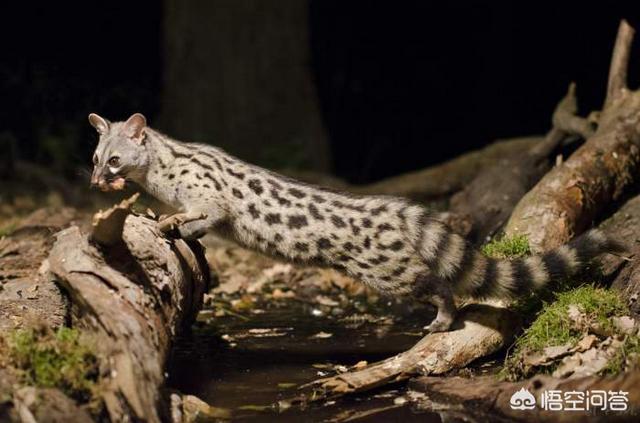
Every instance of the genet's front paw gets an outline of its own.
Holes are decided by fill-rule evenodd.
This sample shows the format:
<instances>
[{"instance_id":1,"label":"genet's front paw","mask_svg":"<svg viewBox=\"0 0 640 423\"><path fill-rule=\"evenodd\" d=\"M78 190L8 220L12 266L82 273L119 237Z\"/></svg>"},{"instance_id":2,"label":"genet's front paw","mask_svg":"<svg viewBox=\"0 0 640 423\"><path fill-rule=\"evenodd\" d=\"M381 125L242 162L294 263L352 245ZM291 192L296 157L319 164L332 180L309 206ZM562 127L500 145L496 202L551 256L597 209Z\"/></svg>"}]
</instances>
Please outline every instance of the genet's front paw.
<instances>
[{"instance_id":1,"label":"genet's front paw","mask_svg":"<svg viewBox=\"0 0 640 423\"><path fill-rule=\"evenodd\" d=\"M449 330L452 322L450 321L441 320L435 319L432 323L427 326L426 325L423 329L427 333L445 332Z\"/></svg>"}]
</instances>

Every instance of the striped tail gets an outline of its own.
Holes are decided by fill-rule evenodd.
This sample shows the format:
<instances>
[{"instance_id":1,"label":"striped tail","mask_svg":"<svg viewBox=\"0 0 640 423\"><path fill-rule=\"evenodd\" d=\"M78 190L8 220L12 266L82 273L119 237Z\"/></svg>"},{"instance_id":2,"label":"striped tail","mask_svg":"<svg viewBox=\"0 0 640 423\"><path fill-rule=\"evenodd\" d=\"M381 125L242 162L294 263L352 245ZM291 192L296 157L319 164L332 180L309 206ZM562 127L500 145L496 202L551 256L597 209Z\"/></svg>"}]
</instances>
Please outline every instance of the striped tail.
<instances>
[{"instance_id":1,"label":"striped tail","mask_svg":"<svg viewBox=\"0 0 640 423\"><path fill-rule=\"evenodd\" d=\"M489 258L477 250L458 235L447 232L442 232L443 226L432 224L423 229L429 234L435 235L439 242L429 244L428 236L423 237L421 252L423 256L427 255L432 258L431 262L425 257L432 271L442 279L451 281L455 295L477 298L498 298L505 299L518 297L541 288L550 282L565 279L582 271L592 259L604 253L616 253L628 250L624 245L612 239L599 230L593 229L576 238L569 243L558 248L538 255L507 260Z\"/></svg>"}]
</instances>

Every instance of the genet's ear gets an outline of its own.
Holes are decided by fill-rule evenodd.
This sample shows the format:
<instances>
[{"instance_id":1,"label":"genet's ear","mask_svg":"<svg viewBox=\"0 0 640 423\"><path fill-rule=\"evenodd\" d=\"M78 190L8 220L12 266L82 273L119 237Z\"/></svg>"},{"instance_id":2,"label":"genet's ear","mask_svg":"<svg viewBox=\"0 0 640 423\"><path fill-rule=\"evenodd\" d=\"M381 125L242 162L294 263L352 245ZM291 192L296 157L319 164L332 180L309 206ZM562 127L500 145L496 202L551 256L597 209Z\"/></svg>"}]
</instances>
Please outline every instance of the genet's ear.
<instances>
[{"instance_id":1,"label":"genet's ear","mask_svg":"<svg viewBox=\"0 0 640 423\"><path fill-rule=\"evenodd\" d=\"M109 123L110 122L105 119L94 113L90 113L88 117L90 123L97 131L101 135L107 132L109 128Z\"/></svg>"},{"instance_id":2,"label":"genet's ear","mask_svg":"<svg viewBox=\"0 0 640 423\"><path fill-rule=\"evenodd\" d=\"M144 139L144 130L147 124L146 119L141 113L134 113L125 123L123 129L124 134L129 137L141 143Z\"/></svg>"}]
</instances>

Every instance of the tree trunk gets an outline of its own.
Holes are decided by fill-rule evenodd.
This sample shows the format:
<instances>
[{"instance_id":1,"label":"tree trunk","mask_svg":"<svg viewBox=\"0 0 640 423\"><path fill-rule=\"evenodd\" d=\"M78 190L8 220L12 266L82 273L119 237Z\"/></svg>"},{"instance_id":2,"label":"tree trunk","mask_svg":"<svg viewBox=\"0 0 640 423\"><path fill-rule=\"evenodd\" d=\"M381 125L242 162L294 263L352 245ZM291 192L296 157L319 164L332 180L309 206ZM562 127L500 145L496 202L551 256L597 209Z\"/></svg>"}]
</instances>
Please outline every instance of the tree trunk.
<instances>
[{"instance_id":1,"label":"tree trunk","mask_svg":"<svg viewBox=\"0 0 640 423\"><path fill-rule=\"evenodd\" d=\"M165 362L174 336L182 329L191 324L200 307L209 279L209 270L200 243L166 239L156 221L144 216L131 214L130 208L137 195L113 208L96 215L90 232L72 224L52 237L50 228L68 225L73 218L73 212L59 213L57 221L40 212L30 219L45 227L25 227L9 237L0 240L0 264L12 273L4 276L11 279L0 293L0 327L6 330L15 327L30 327L29 321L35 319L54 328L69 323L95 342L91 343L98 361L100 379L97 393L111 421L139 421L154 422L169 421L171 414L185 415L177 410L170 410L171 401L164 387ZM88 414L58 390L33 387L18 389L14 373L1 369L0 374L0 392L12 399L7 410L5 400L0 401L0 416L19 421L40 421L39 416L57 416L62 421L69 421L69 412L74 421L88 421ZM63 402L68 410L66 417L60 417L58 406ZM67 294L62 296L58 286Z\"/></svg>"},{"instance_id":2,"label":"tree trunk","mask_svg":"<svg viewBox=\"0 0 640 423\"><path fill-rule=\"evenodd\" d=\"M273 1L241 0L193 1L165 0L164 5L164 58L164 87L160 127L180 139L215 144L247 160L271 167L299 167L329 170L329 147L323 128L310 67L308 2L299 0L283 0Z\"/></svg>"}]
</instances>

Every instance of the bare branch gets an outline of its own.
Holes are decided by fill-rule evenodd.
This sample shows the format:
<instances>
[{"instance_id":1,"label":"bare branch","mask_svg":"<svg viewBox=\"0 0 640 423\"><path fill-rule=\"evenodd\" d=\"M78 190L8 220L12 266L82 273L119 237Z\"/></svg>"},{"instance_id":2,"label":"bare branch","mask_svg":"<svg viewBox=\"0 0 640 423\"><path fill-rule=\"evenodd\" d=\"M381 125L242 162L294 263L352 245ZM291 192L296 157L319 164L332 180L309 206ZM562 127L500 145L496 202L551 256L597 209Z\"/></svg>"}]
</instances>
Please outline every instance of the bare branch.
<instances>
[{"instance_id":1,"label":"bare branch","mask_svg":"<svg viewBox=\"0 0 640 423\"><path fill-rule=\"evenodd\" d=\"M630 52L635 30L628 24L626 20L622 20L620 23L611 61L608 80L607 94L605 102L605 108L619 96L622 91L627 88L627 75Z\"/></svg>"}]
</instances>

